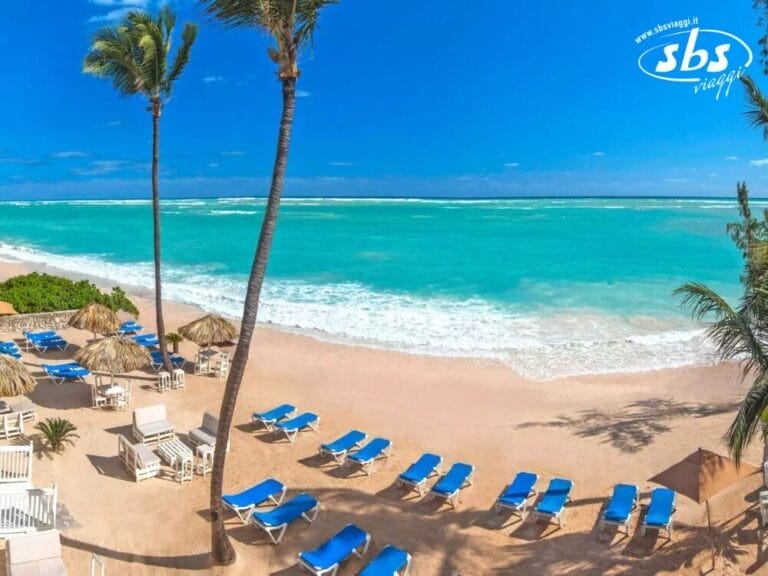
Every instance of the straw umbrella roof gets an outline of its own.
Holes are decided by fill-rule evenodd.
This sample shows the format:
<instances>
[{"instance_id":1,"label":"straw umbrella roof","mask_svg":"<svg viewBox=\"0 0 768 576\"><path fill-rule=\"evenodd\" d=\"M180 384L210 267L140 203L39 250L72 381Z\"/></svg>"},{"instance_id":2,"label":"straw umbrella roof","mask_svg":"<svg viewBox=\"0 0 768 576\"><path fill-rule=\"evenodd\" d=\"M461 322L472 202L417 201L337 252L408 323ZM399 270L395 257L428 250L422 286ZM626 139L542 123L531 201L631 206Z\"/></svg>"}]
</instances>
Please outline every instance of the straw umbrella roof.
<instances>
[{"instance_id":1,"label":"straw umbrella roof","mask_svg":"<svg viewBox=\"0 0 768 576\"><path fill-rule=\"evenodd\" d=\"M0 396L17 396L33 390L36 385L36 380L22 363L9 356L0 355Z\"/></svg>"},{"instance_id":2,"label":"straw umbrella roof","mask_svg":"<svg viewBox=\"0 0 768 576\"><path fill-rule=\"evenodd\" d=\"M15 315L18 313L10 303L4 301L0 301L0 315Z\"/></svg>"},{"instance_id":3,"label":"straw umbrella roof","mask_svg":"<svg viewBox=\"0 0 768 576\"><path fill-rule=\"evenodd\" d=\"M114 311L102 304L92 302L74 314L69 321L69 325L77 328L89 331L93 333L110 334L118 331L120 323Z\"/></svg>"},{"instance_id":4,"label":"straw umbrella roof","mask_svg":"<svg viewBox=\"0 0 768 576\"><path fill-rule=\"evenodd\" d=\"M129 372L143 367L151 363L151 356L148 350L131 339L115 336L111 336L91 343L79 350L74 357L77 362L94 372L106 372L112 374Z\"/></svg>"},{"instance_id":5,"label":"straw umbrella roof","mask_svg":"<svg viewBox=\"0 0 768 576\"><path fill-rule=\"evenodd\" d=\"M219 315L213 314L209 314L179 328L179 333L185 338L201 346L208 346L219 343L235 340L238 335L237 330L233 324Z\"/></svg>"},{"instance_id":6,"label":"straw umbrella roof","mask_svg":"<svg viewBox=\"0 0 768 576\"><path fill-rule=\"evenodd\" d=\"M653 477L652 481L672 489L700 504L730 485L756 472L758 468L743 462L738 467L735 461L729 458L704 449L699 448L697 451Z\"/></svg>"}]
</instances>

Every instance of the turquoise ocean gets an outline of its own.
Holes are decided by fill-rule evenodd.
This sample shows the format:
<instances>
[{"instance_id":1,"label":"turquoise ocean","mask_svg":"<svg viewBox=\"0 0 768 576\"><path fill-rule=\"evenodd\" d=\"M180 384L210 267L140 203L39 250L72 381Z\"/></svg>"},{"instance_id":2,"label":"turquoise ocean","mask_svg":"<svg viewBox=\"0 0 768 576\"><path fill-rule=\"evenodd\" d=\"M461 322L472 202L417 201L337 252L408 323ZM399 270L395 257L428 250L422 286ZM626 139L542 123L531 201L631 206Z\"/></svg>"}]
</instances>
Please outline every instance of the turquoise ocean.
<instances>
[{"instance_id":1,"label":"turquoise ocean","mask_svg":"<svg viewBox=\"0 0 768 576\"><path fill-rule=\"evenodd\" d=\"M286 199L283 205L261 311L261 320L322 339L433 355L501 360L528 377L543 379L569 374L635 371L712 362L713 355L700 326L688 320L671 291L685 281L703 281L732 298L738 296L739 255L725 233L726 222L738 219L735 200L621 199L401 200L337 199ZM151 204L147 201L0 202L0 259L45 265L139 287L152 288ZM163 202L163 241L167 297L235 317L240 315L245 285L264 205L260 198L195 199ZM768 208L768 203L755 202L755 209Z\"/></svg>"}]
</instances>

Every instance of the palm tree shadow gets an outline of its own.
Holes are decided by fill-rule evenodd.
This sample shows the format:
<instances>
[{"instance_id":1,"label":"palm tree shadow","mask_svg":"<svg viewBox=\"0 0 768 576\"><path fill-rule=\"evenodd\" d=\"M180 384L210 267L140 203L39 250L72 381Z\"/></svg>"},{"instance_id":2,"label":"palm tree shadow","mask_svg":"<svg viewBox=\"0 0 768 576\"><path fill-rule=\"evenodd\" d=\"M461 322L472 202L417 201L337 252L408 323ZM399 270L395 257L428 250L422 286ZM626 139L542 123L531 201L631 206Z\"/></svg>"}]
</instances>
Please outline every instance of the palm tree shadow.
<instances>
[{"instance_id":1,"label":"palm tree shadow","mask_svg":"<svg viewBox=\"0 0 768 576\"><path fill-rule=\"evenodd\" d=\"M97 555L101 557L115 560L126 563L135 563L158 568L172 569L188 571L197 571L208 570L211 566L210 554L206 551L201 553L177 556L154 556L124 552L85 542L61 535L61 543L65 546Z\"/></svg>"},{"instance_id":2,"label":"palm tree shadow","mask_svg":"<svg viewBox=\"0 0 768 576\"><path fill-rule=\"evenodd\" d=\"M671 421L680 418L705 418L731 412L739 405L732 403L706 404L689 403L660 398L653 398L633 402L616 411L584 410L572 415L562 414L552 421L520 423L517 428L543 427L572 429L577 436L585 438L600 437L603 441L626 453L637 453L654 442L656 438L671 431Z\"/></svg>"}]
</instances>

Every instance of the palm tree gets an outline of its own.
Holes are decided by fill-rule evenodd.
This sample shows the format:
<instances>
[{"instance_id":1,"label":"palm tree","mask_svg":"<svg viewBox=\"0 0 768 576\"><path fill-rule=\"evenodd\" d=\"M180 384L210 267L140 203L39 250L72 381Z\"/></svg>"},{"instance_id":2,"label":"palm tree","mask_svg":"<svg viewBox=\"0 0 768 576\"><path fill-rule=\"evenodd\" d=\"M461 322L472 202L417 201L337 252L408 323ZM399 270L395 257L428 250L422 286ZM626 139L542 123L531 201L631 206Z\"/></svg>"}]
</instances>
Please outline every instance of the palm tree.
<instances>
[{"instance_id":1,"label":"palm tree","mask_svg":"<svg viewBox=\"0 0 768 576\"><path fill-rule=\"evenodd\" d=\"M156 18L146 11L130 11L118 26L101 28L93 36L91 47L84 60L83 71L96 77L110 79L115 89L123 96L141 95L148 103L147 111L152 113L153 138L152 153L152 195L156 322L160 349L167 371L172 369L167 350L162 302L161 255L161 227L158 174L159 170L159 134L162 111L172 94L174 86L188 63L192 46L197 36L197 26L188 22L184 24L180 46L172 62L170 56L173 33L176 21L175 13L167 6L160 10Z\"/></svg>"},{"instance_id":2,"label":"palm tree","mask_svg":"<svg viewBox=\"0 0 768 576\"><path fill-rule=\"evenodd\" d=\"M727 229L734 243L742 251L743 271L740 279L744 291L735 308L708 286L698 283L687 283L674 292L682 297L682 306L688 309L695 319L713 318L707 329L707 334L715 344L722 360L739 360L743 379L751 381L751 386L741 403L737 414L726 435L730 452L738 462L744 450L761 428L766 440L768 408L768 211L764 212L761 219L756 218L751 211L746 183L739 183L737 190L741 222L729 224ZM768 103L751 78L745 76L741 78L745 87L748 106L746 115L751 125L762 129L764 139L768 140ZM768 457L768 440L763 448Z\"/></svg>"},{"instance_id":3,"label":"palm tree","mask_svg":"<svg viewBox=\"0 0 768 576\"><path fill-rule=\"evenodd\" d=\"M219 437L216 444L212 474L210 501L212 517L212 555L217 564L232 564L235 559L235 552L224 529L221 500L227 444L239 390L242 381L257 317L260 295L276 226L286 170L295 105L296 83L300 74L298 60L301 50L312 40L320 10L328 5L335 4L340 0L201 0L207 11L229 27L246 26L268 33L276 45L268 48L268 55L277 66L278 78L282 86L282 112L269 194L247 287L239 340L233 358L222 401L219 419Z\"/></svg>"}]
</instances>

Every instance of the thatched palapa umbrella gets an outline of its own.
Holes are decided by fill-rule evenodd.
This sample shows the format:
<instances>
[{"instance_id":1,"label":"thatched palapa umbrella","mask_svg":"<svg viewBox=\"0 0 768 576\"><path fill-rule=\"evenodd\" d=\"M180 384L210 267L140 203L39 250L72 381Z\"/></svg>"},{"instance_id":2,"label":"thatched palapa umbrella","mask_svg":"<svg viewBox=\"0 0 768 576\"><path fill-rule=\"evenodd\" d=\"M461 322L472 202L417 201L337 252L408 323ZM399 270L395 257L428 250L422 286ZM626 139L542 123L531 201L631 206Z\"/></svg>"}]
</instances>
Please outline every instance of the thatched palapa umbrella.
<instances>
[{"instance_id":1,"label":"thatched palapa umbrella","mask_svg":"<svg viewBox=\"0 0 768 576\"><path fill-rule=\"evenodd\" d=\"M18 313L10 303L4 301L0 301L0 316L7 315L15 315Z\"/></svg>"},{"instance_id":2,"label":"thatched palapa umbrella","mask_svg":"<svg viewBox=\"0 0 768 576\"><path fill-rule=\"evenodd\" d=\"M237 339L238 335L237 330L233 324L221 316L213 314L209 314L179 328L179 333L187 339L201 346L208 348L212 345L231 341Z\"/></svg>"},{"instance_id":3,"label":"thatched palapa umbrella","mask_svg":"<svg viewBox=\"0 0 768 576\"><path fill-rule=\"evenodd\" d=\"M112 334L117 332L120 326L116 313L106 306L95 302L93 302L81 309L72 316L69 321L70 326L92 332L95 340L97 333L106 334Z\"/></svg>"},{"instance_id":4,"label":"thatched palapa umbrella","mask_svg":"<svg viewBox=\"0 0 768 576\"><path fill-rule=\"evenodd\" d=\"M115 336L110 336L87 345L78 351L75 356L75 360L93 372L105 372L110 374L113 383L115 373L124 373L139 369L151 363L151 356L149 351L144 347L136 343L131 339Z\"/></svg>"},{"instance_id":5,"label":"thatched palapa umbrella","mask_svg":"<svg viewBox=\"0 0 768 576\"><path fill-rule=\"evenodd\" d=\"M36 387L36 380L22 363L9 356L0 355L0 396L11 397L18 396L31 391Z\"/></svg>"}]
</instances>

